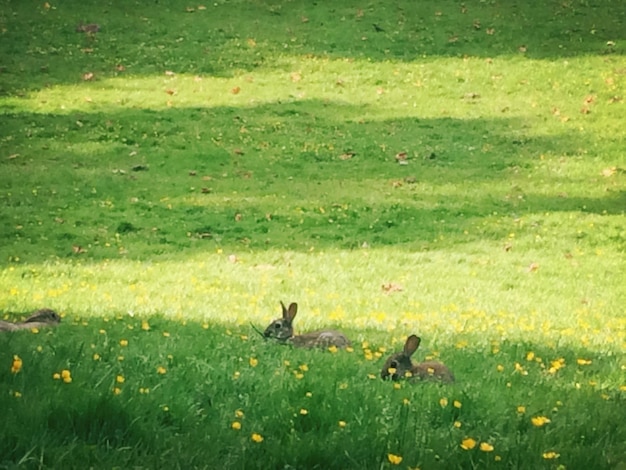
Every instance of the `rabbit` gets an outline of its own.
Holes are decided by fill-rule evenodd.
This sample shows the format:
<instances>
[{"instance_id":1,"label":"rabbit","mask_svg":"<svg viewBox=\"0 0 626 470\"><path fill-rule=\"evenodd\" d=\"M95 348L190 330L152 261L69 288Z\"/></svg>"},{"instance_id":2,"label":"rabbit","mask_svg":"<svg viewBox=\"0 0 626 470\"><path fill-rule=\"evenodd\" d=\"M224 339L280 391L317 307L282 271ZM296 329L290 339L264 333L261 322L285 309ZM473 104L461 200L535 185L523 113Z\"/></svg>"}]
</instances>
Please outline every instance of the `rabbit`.
<instances>
[{"instance_id":1,"label":"rabbit","mask_svg":"<svg viewBox=\"0 0 626 470\"><path fill-rule=\"evenodd\" d=\"M76 27L76 32L82 32L90 34L93 34L99 32L101 28L98 24L94 23L85 24L81 21Z\"/></svg>"},{"instance_id":2,"label":"rabbit","mask_svg":"<svg viewBox=\"0 0 626 470\"><path fill-rule=\"evenodd\" d=\"M297 312L297 303L291 303L287 309L281 300L282 314L282 318L272 321L262 334L266 338L273 338L283 343L290 343L297 347L310 348L317 347L326 348L332 346L339 348L349 347L351 344L347 337L342 333L334 330L321 330L300 335L294 335L293 326L292 324Z\"/></svg>"},{"instance_id":3,"label":"rabbit","mask_svg":"<svg viewBox=\"0 0 626 470\"><path fill-rule=\"evenodd\" d=\"M4 321L0 321L0 331L13 331L53 326L57 326L61 321L61 317L54 310L43 308L34 312L22 322L15 323Z\"/></svg>"},{"instance_id":4,"label":"rabbit","mask_svg":"<svg viewBox=\"0 0 626 470\"><path fill-rule=\"evenodd\" d=\"M422 339L416 335L412 335L407 338L402 352L395 353L388 358L383 367L381 373L381 378L396 380L406 377L421 380L439 381L445 383L451 383L455 381L454 374L443 364L436 361L427 361L419 363L413 363L410 358L418 348Z\"/></svg>"}]
</instances>

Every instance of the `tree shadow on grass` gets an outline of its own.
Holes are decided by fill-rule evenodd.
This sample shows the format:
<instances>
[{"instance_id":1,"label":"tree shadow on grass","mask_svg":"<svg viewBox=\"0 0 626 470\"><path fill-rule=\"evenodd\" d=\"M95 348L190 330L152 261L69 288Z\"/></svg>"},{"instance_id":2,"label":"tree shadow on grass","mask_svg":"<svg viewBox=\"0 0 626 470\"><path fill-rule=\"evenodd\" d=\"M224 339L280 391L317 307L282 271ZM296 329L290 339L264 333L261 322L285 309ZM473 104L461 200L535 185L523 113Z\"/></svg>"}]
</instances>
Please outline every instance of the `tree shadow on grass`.
<instances>
[{"instance_id":1,"label":"tree shadow on grass","mask_svg":"<svg viewBox=\"0 0 626 470\"><path fill-rule=\"evenodd\" d=\"M53 115L14 113L4 130L5 137L27 132L28 148L22 157L1 161L0 196L10 222L0 230L5 260L13 256L72 256L78 254L98 259L124 255L124 245L139 248L137 257L228 246L260 250L268 248L307 250L313 247L355 248L365 243L373 246L402 245L414 249L425 249L444 234L446 246L486 237L501 238L508 228L475 231L495 213L512 218L548 212L574 212L612 215L624 213L625 192L610 179L600 183L607 191L596 197L576 193L578 183L585 183L585 177L537 170L537 156L552 153L574 163L589 156L585 152L594 136L576 132L536 137L517 119L427 119L411 117L385 120L363 119L364 107L310 100L290 103L273 103L247 108L173 108L157 112L132 109L122 111ZM532 175L542 175L535 184Z\"/></svg>"},{"instance_id":2,"label":"tree shadow on grass","mask_svg":"<svg viewBox=\"0 0 626 470\"><path fill-rule=\"evenodd\" d=\"M605 0L601 2L547 2L541 5L533 2L482 2L469 5L451 1L426 1L376 2L365 5L358 1L335 3L305 1L269 3L243 1L215 2L204 9L146 1L134 3L132 7L92 1L68 3L49 8L24 1L5 6L6 28L0 48L2 86L0 94L14 94L55 84L80 82L83 74L90 72L102 77L128 73L135 75L160 75L167 71L191 74L223 76L279 66L284 55L335 59L413 62L425 57L490 57L519 55L535 59L549 59L604 54L622 55L626 13L620 0ZM80 21L100 23L102 30L94 35L75 32L75 27Z\"/></svg>"}]
</instances>

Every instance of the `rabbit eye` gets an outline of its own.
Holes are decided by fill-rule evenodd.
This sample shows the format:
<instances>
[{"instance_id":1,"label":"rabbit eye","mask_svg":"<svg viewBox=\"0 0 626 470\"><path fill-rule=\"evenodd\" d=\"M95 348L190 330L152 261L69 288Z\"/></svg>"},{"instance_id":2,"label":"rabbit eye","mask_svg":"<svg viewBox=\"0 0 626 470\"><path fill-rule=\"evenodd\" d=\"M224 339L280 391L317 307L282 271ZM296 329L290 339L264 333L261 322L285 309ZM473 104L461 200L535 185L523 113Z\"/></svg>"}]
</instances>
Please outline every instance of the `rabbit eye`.
<instances>
[{"instance_id":1,"label":"rabbit eye","mask_svg":"<svg viewBox=\"0 0 626 470\"><path fill-rule=\"evenodd\" d=\"M281 324L279 323L277 323L274 325L276 329L277 329L281 328Z\"/></svg>"},{"instance_id":2,"label":"rabbit eye","mask_svg":"<svg viewBox=\"0 0 626 470\"><path fill-rule=\"evenodd\" d=\"M398 364L397 361L391 361L390 366L392 368L398 369L397 368Z\"/></svg>"}]
</instances>

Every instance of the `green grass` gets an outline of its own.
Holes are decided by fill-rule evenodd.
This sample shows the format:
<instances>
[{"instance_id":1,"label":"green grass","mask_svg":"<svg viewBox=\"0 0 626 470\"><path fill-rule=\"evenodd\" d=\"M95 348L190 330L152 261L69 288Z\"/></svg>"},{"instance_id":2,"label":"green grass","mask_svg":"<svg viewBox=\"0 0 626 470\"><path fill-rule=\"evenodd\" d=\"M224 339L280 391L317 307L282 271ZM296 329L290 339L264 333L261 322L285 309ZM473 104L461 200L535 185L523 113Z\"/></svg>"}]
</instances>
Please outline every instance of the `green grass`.
<instances>
[{"instance_id":1,"label":"green grass","mask_svg":"<svg viewBox=\"0 0 626 470\"><path fill-rule=\"evenodd\" d=\"M626 208L624 11L619 1L515 2L300 2L220 1L204 4L138 2L22 2L0 1L0 318L13 320L46 305L65 317L58 329L0 335L0 468L393 468L388 454L403 457L397 468L509 468L626 469L626 315ZM353 340L353 351L302 351L265 342L253 331L278 316L280 299L300 303L296 330L338 327ZM437 357L452 369L459 381L454 385L384 383L378 378L384 358L414 332L424 339L416 358ZM94 36L74 32L79 21L100 23L102 30ZM14 355L22 359L22 370L12 373ZM530 419L543 416L551 421L538 428ZM71 384L52 377L69 370ZM469 437L478 443L472 450L460 446ZM395 157L407 153L406 166Z\"/></svg>"}]
</instances>

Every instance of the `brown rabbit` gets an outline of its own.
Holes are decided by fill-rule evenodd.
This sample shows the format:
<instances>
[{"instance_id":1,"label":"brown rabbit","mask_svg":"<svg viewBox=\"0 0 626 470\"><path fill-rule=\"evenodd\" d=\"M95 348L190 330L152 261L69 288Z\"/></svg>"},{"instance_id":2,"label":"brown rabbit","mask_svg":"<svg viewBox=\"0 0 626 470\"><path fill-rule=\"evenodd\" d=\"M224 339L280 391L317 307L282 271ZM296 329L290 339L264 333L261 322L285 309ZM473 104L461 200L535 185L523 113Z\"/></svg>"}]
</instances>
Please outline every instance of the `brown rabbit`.
<instances>
[{"instance_id":1,"label":"brown rabbit","mask_svg":"<svg viewBox=\"0 0 626 470\"><path fill-rule=\"evenodd\" d=\"M294 335L293 326L293 321L297 313L297 303L291 303L287 309L281 300L282 314L282 318L272 321L263 334L267 338L273 338L284 343L288 342L297 347L311 348L316 347L326 348L332 346L339 348L344 348L350 346L350 342L346 336L341 332L330 330L321 330L300 335Z\"/></svg>"},{"instance_id":2,"label":"brown rabbit","mask_svg":"<svg viewBox=\"0 0 626 470\"><path fill-rule=\"evenodd\" d=\"M388 358L383 367L381 373L381 378L386 379L390 378L394 381L404 377L420 380L440 381L446 383L452 383L455 379L452 373L444 364L434 361L427 361L419 363L413 363L410 358L420 345L421 338L415 335L412 335L407 338L402 352L395 353Z\"/></svg>"},{"instance_id":3,"label":"brown rabbit","mask_svg":"<svg viewBox=\"0 0 626 470\"><path fill-rule=\"evenodd\" d=\"M100 29L101 29L99 25L94 23L85 24L81 22L77 25L76 30L76 32L82 32L90 34L94 34L100 31Z\"/></svg>"},{"instance_id":4,"label":"brown rabbit","mask_svg":"<svg viewBox=\"0 0 626 470\"><path fill-rule=\"evenodd\" d=\"M55 311L45 308L36 311L28 317L22 322L15 323L4 321L0 321L0 331L13 331L45 327L57 326L61 322L61 318Z\"/></svg>"}]
</instances>

